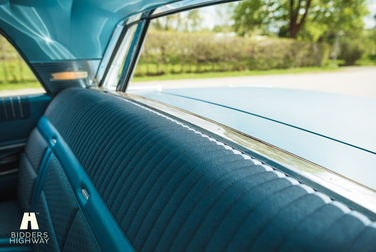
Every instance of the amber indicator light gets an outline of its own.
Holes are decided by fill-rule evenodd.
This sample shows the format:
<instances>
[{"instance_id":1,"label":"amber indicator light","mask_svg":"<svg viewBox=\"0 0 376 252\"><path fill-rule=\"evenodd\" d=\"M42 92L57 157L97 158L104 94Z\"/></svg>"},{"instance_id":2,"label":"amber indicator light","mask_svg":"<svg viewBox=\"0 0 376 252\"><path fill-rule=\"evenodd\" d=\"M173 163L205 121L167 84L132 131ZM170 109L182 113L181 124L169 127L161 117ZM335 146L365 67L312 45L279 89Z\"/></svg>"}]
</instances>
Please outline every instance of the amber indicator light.
<instances>
[{"instance_id":1,"label":"amber indicator light","mask_svg":"<svg viewBox=\"0 0 376 252\"><path fill-rule=\"evenodd\" d=\"M86 71L65 71L67 72L63 72L53 73L51 75L51 80L71 80L87 78L88 74Z\"/></svg>"}]
</instances>

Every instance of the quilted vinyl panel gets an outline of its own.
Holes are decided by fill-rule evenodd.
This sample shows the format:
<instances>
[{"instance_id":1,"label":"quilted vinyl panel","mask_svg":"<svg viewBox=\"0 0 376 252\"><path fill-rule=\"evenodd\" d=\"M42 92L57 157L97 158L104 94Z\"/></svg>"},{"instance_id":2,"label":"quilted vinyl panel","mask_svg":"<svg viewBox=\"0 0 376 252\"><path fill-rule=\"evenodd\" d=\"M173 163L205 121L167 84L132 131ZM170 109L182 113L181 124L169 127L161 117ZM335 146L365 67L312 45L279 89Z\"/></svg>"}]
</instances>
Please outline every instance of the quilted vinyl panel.
<instances>
[{"instance_id":1,"label":"quilted vinyl panel","mask_svg":"<svg viewBox=\"0 0 376 252\"><path fill-rule=\"evenodd\" d=\"M95 252L100 250L88 225L84 218L83 214L82 214L81 210L78 210L73 222L66 241L63 251L67 251L67 252L71 251L90 252Z\"/></svg>"},{"instance_id":2,"label":"quilted vinyl panel","mask_svg":"<svg viewBox=\"0 0 376 252\"><path fill-rule=\"evenodd\" d=\"M344 205L333 201L326 196L219 142L165 117L125 100L95 91L80 89L69 89L60 93L53 101L44 115L53 123L77 157L98 190L111 212L126 235L137 251L178 251L183 250L196 251L200 250L215 251L265 251L272 250L299 251L313 249L324 251L334 251L359 248L362 243L364 248L376 250L376 243L373 239L376 233L375 223L359 213L352 211Z\"/></svg>"},{"instance_id":3,"label":"quilted vinyl panel","mask_svg":"<svg viewBox=\"0 0 376 252\"><path fill-rule=\"evenodd\" d=\"M48 237L49 239L47 243L37 243L33 244L33 247L35 251L40 252L60 252L60 250L56 234L54 228L52 224L52 220L50 212L44 192L42 191L39 197L38 203L37 206L37 212L40 213L36 215L39 227L39 232L46 232L48 233Z\"/></svg>"},{"instance_id":4,"label":"quilted vinyl panel","mask_svg":"<svg viewBox=\"0 0 376 252\"><path fill-rule=\"evenodd\" d=\"M63 250L68 234L74 218L78 210L78 205L69 183L65 175L65 174L55 156L53 156L47 168L47 169L43 185L43 191L46 201L47 206L46 207L49 211L52 226L56 235L57 242L60 250ZM37 207L37 211L39 210Z\"/></svg>"},{"instance_id":5,"label":"quilted vinyl panel","mask_svg":"<svg viewBox=\"0 0 376 252\"><path fill-rule=\"evenodd\" d=\"M34 244L35 251L62 251L66 243L68 235L74 219L78 210L78 205L74 196L72 190L63 170L55 156L52 156L48 164L44 180L43 181L43 189L39 197L36 210L39 227L39 232L47 232L49 240L44 244Z\"/></svg>"},{"instance_id":6,"label":"quilted vinyl panel","mask_svg":"<svg viewBox=\"0 0 376 252\"><path fill-rule=\"evenodd\" d=\"M30 211L30 207L32 195L36 178L44 155L47 148L47 144L42 136L38 130L39 129L34 129L29 137L26 145L24 154L21 158L19 169L18 186L17 190L18 200L22 211Z\"/></svg>"},{"instance_id":7,"label":"quilted vinyl panel","mask_svg":"<svg viewBox=\"0 0 376 252\"><path fill-rule=\"evenodd\" d=\"M28 211L30 211L32 195L37 175L28 158L25 154L23 154L20 162L18 174L17 195L18 200L20 207L23 212Z\"/></svg>"},{"instance_id":8,"label":"quilted vinyl panel","mask_svg":"<svg viewBox=\"0 0 376 252\"><path fill-rule=\"evenodd\" d=\"M9 200L11 201L0 202L0 239L5 238L9 239L11 234L11 232L16 232L19 230L22 218L22 213L20 212L18 204L16 200Z\"/></svg>"},{"instance_id":9,"label":"quilted vinyl panel","mask_svg":"<svg viewBox=\"0 0 376 252\"><path fill-rule=\"evenodd\" d=\"M38 173L43 156L48 146L42 135L40 133L37 128L35 128L30 135L28 139L27 144L25 147L25 154L36 173Z\"/></svg>"}]
</instances>

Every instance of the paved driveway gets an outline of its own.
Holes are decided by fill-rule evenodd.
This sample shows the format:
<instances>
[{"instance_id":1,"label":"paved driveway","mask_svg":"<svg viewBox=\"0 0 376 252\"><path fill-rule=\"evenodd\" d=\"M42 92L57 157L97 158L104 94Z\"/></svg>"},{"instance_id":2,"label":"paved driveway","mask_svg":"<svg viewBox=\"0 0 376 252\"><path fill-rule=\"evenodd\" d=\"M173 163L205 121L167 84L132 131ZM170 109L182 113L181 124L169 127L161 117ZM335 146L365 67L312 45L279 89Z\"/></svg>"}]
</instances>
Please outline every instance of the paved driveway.
<instances>
[{"instance_id":1,"label":"paved driveway","mask_svg":"<svg viewBox=\"0 0 376 252\"><path fill-rule=\"evenodd\" d=\"M135 87L144 86L153 86L160 85L163 89L172 88L201 87L222 86L259 86L281 88L287 88L320 91L346 94L376 98L376 66L374 67L347 67L335 72L322 72L314 73L292 74L261 76L231 77L200 79L172 80L170 81L156 81L132 83ZM44 92L44 89L22 89L24 90L0 91L0 96L22 95L23 94Z\"/></svg>"},{"instance_id":2,"label":"paved driveway","mask_svg":"<svg viewBox=\"0 0 376 252\"><path fill-rule=\"evenodd\" d=\"M331 72L306 73L298 74L271 75L265 76L228 77L219 78L199 79L176 80L166 81L158 81L133 83L131 84L137 86L144 85L160 85L163 89L172 88L199 87L224 86L259 86L281 88L287 88L320 91L346 94L376 98L376 66L374 67L345 67L339 71Z\"/></svg>"}]
</instances>

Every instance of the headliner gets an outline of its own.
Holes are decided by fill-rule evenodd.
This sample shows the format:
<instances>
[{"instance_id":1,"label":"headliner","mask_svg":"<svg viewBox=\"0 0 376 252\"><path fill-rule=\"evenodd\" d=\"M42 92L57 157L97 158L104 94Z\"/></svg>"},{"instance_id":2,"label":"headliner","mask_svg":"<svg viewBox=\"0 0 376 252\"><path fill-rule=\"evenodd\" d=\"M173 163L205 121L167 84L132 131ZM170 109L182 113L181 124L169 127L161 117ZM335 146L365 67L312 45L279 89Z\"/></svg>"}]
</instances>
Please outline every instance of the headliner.
<instances>
[{"instance_id":1,"label":"headliner","mask_svg":"<svg viewBox=\"0 0 376 252\"><path fill-rule=\"evenodd\" d=\"M177 0L62 0L0 0L0 27L25 55L30 62L40 62L88 59L101 59L115 26L123 19L135 14L167 4Z\"/></svg>"}]
</instances>

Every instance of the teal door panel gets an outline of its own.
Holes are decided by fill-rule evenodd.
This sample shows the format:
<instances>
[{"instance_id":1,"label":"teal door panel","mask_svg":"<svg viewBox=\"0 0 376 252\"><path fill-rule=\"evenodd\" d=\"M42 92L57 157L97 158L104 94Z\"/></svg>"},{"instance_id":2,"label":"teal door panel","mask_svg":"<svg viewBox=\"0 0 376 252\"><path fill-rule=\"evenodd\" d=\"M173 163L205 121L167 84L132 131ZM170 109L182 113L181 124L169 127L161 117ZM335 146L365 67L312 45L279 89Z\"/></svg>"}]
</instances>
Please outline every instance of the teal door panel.
<instances>
[{"instance_id":1,"label":"teal door panel","mask_svg":"<svg viewBox=\"0 0 376 252\"><path fill-rule=\"evenodd\" d=\"M0 201L6 200L16 196L17 176L18 167L21 155L23 151L27 139L32 130L36 126L39 119L44 113L44 112L52 98L45 94L38 94L36 95L17 96L9 97L0 97Z\"/></svg>"}]
</instances>

